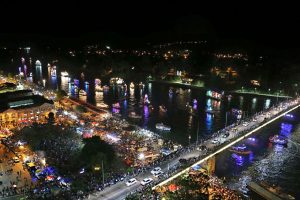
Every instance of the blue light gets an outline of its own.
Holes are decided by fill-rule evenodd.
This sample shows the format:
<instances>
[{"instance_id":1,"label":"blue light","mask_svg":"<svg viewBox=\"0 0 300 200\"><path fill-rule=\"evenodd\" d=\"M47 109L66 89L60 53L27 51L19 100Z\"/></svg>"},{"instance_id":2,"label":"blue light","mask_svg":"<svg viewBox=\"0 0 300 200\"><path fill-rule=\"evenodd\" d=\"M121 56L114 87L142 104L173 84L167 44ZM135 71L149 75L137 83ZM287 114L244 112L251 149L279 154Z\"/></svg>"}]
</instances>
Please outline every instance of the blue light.
<instances>
[{"instance_id":1,"label":"blue light","mask_svg":"<svg viewBox=\"0 0 300 200\"><path fill-rule=\"evenodd\" d=\"M293 118L295 117L291 114L286 114L285 116L289 118Z\"/></svg>"},{"instance_id":2,"label":"blue light","mask_svg":"<svg viewBox=\"0 0 300 200\"><path fill-rule=\"evenodd\" d=\"M232 155L232 159L233 157L235 161L235 164L239 166L243 166L244 164L244 157L236 154L234 152Z\"/></svg>"},{"instance_id":3,"label":"blue light","mask_svg":"<svg viewBox=\"0 0 300 200\"><path fill-rule=\"evenodd\" d=\"M206 116L206 120L207 122L211 122L212 120L212 115L209 113L207 113Z\"/></svg>"}]
</instances>

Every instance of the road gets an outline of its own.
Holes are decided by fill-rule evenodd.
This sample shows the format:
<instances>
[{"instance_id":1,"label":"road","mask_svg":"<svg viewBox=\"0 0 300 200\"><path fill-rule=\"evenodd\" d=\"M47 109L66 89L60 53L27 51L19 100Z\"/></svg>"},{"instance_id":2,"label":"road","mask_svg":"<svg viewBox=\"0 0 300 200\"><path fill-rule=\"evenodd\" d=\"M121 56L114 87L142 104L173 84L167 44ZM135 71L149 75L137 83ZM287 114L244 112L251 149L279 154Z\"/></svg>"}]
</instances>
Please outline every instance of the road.
<instances>
[{"instance_id":1,"label":"road","mask_svg":"<svg viewBox=\"0 0 300 200\"><path fill-rule=\"evenodd\" d=\"M248 125L244 124L240 124L236 126L229 129L229 135L226 139L220 135L214 138L208 140L203 143L208 149L215 149L219 145L223 143L228 140L233 140L228 144L220 149L216 149L210 154L205 157L205 153L198 150L189 151L185 153L179 157L175 158L167 163L165 162L159 165L162 169L162 171L166 172L173 167L179 163L179 159L185 159L194 157L203 156L204 158L194 164L198 164L203 162L209 158L233 145L240 140L272 122L279 118L283 116L287 113L299 107L298 101L293 101L293 104L286 104L279 107L275 107L266 112L256 116L255 119L248 120ZM104 189L104 190L90 195L88 199L100 199L98 198L109 200L121 200L125 199L127 195L131 192L141 189L143 187L140 183L144 178L151 177L155 180L158 180L152 176L149 171L139 175L135 177L139 182L129 187L125 185L126 180L116 183L116 184ZM188 171L190 167L189 167L170 177L158 184L158 186L164 185L174 179ZM284 111L287 111L273 119L272 117ZM212 141L216 139L219 142L215 144ZM263 124L262 122L266 119L270 118L272 119L266 121ZM245 132L242 136L238 133ZM235 131L232 131L234 127Z\"/></svg>"},{"instance_id":2,"label":"road","mask_svg":"<svg viewBox=\"0 0 300 200\"><path fill-rule=\"evenodd\" d=\"M5 198L3 194L4 193L4 188L11 188L14 184L19 189L31 184L31 177L29 173L26 168L23 168L22 162L14 163L11 159L16 156L10 151L8 149L5 145L1 144L0 145L1 162L0 165L1 180L2 184L0 186L0 193L2 193L2 195L0 195L0 199ZM10 173L9 170L13 170ZM20 175L17 174L20 173Z\"/></svg>"}]
</instances>

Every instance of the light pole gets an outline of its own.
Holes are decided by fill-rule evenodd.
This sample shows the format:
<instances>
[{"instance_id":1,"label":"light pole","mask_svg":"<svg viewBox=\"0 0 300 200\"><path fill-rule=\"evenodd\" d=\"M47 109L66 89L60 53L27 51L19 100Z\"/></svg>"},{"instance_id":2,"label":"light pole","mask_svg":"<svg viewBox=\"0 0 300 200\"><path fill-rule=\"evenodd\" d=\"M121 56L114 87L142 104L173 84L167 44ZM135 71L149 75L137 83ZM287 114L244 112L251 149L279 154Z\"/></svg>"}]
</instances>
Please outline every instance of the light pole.
<instances>
[{"instance_id":1,"label":"light pole","mask_svg":"<svg viewBox=\"0 0 300 200\"><path fill-rule=\"evenodd\" d=\"M189 135L189 147L190 145L191 135Z\"/></svg>"},{"instance_id":2,"label":"light pole","mask_svg":"<svg viewBox=\"0 0 300 200\"><path fill-rule=\"evenodd\" d=\"M103 161L103 159L101 164L102 166L102 178L103 188L104 186L104 172Z\"/></svg>"},{"instance_id":3,"label":"light pole","mask_svg":"<svg viewBox=\"0 0 300 200\"><path fill-rule=\"evenodd\" d=\"M196 147L198 145L199 133L199 120L196 121L198 121L197 126L197 134Z\"/></svg>"},{"instance_id":4,"label":"light pole","mask_svg":"<svg viewBox=\"0 0 300 200\"><path fill-rule=\"evenodd\" d=\"M241 91L243 92L244 87L241 87Z\"/></svg>"},{"instance_id":5,"label":"light pole","mask_svg":"<svg viewBox=\"0 0 300 200\"><path fill-rule=\"evenodd\" d=\"M227 126L227 117L228 111L226 111L226 116L225 125L225 129Z\"/></svg>"}]
</instances>

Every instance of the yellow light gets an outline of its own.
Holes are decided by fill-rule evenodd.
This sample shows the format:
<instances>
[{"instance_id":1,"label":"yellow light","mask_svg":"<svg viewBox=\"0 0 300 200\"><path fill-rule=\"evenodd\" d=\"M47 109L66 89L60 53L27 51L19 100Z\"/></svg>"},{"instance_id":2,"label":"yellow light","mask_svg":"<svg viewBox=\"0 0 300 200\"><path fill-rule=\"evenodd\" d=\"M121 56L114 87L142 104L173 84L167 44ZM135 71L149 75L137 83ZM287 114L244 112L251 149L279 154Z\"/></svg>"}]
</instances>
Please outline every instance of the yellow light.
<instances>
[{"instance_id":1,"label":"yellow light","mask_svg":"<svg viewBox=\"0 0 300 200\"><path fill-rule=\"evenodd\" d=\"M94 169L95 171L99 171L100 169L100 167L95 167Z\"/></svg>"},{"instance_id":2,"label":"yellow light","mask_svg":"<svg viewBox=\"0 0 300 200\"><path fill-rule=\"evenodd\" d=\"M20 149L24 149L24 146L22 145L19 146Z\"/></svg>"}]
</instances>

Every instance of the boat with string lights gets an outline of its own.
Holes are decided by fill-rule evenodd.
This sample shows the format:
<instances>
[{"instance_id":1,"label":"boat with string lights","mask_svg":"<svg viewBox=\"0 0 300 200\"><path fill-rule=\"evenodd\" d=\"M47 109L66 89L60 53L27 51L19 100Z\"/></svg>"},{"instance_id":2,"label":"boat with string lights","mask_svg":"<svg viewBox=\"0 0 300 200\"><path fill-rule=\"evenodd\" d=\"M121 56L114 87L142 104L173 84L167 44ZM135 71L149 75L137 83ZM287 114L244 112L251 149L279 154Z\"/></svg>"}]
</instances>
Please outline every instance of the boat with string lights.
<instances>
[{"instance_id":1,"label":"boat with string lights","mask_svg":"<svg viewBox=\"0 0 300 200\"><path fill-rule=\"evenodd\" d=\"M270 142L274 144L284 145L288 144L286 143L288 142L286 137L278 135L273 135L275 136L271 136L269 139Z\"/></svg>"},{"instance_id":2,"label":"boat with string lights","mask_svg":"<svg viewBox=\"0 0 300 200\"><path fill-rule=\"evenodd\" d=\"M234 146L230 148L232 149L228 150L237 154L245 155L249 155L251 152L251 150L247 149L246 145L244 144L243 144L239 146Z\"/></svg>"}]
</instances>

